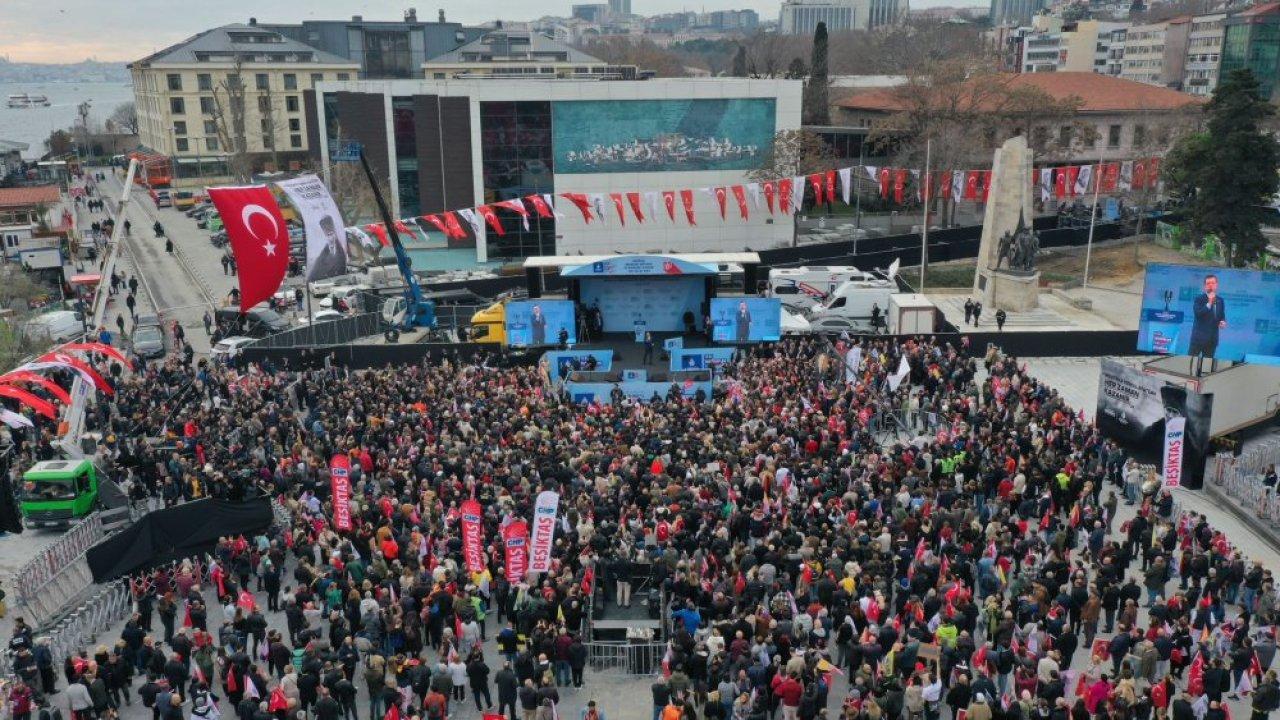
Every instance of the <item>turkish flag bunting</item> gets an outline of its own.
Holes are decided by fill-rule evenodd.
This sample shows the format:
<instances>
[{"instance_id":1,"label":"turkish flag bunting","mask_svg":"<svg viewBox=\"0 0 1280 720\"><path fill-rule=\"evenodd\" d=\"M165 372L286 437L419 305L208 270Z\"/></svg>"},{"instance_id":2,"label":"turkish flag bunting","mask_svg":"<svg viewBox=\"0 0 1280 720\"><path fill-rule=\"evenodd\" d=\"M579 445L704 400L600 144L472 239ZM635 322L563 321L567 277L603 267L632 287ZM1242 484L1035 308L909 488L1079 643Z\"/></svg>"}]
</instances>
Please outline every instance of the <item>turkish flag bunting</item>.
<instances>
[{"instance_id":1,"label":"turkish flag bunting","mask_svg":"<svg viewBox=\"0 0 1280 720\"><path fill-rule=\"evenodd\" d=\"M682 203L688 223L692 226L696 225L694 210L694 198L693 191L689 189L680 190L680 195Z\"/></svg>"},{"instance_id":2,"label":"turkish flag bunting","mask_svg":"<svg viewBox=\"0 0 1280 720\"><path fill-rule=\"evenodd\" d=\"M981 194L981 199L983 203L987 203L990 191L993 172L991 171L983 171L981 174L981 185L982 189Z\"/></svg>"},{"instance_id":3,"label":"turkish flag bunting","mask_svg":"<svg viewBox=\"0 0 1280 720\"><path fill-rule=\"evenodd\" d=\"M770 215L774 215L774 207L776 191L776 184L772 181L767 181L762 184L767 207Z\"/></svg>"},{"instance_id":4,"label":"turkish flag bunting","mask_svg":"<svg viewBox=\"0 0 1280 720\"><path fill-rule=\"evenodd\" d=\"M1054 194L1057 199L1061 200L1066 196L1067 192L1066 188L1067 184L1067 175L1065 166L1054 169Z\"/></svg>"},{"instance_id":5,"label":"turkish flag bunting","mask_svg":"<svg viewBox=\"0 0 1280 720\"><path fill-rule=\"evenodd\" d=\"M888 166L880 169L879 177L880 195L882 199L888 199L891 184L892 170Z\"/></svg>"},{"instance_id":6,"label":"turkish flag bunting","mask_svg":"<svg viewBox=\"0 0 1280 720\"><path fill-rule=\"evenodd\" d=\"M467 235L460 222L456 213L452 211L444 213L444 218L446 225L449 230L449 236L454 239L465 239Z\"/></svg>"},{"instance_id":7,"label":"turkish flag bunting","mask_svg":"<svg viewBox=\"0 0 1280 720\"><path fill-rule=\"evenodd\" d=\"M1153 157L1148 160L1146 175L1147 183L1150 188L1155 188L1158 186L1159 176L1160 158Z\"/></svg>"},{"instance_id":8,"label":"turkish flag bunting","mask_svg":"<svg viewBox=\"0 0 1280 720\"><path fill-rule=\"evenodd\" d=\"M500 207L516 213L521 217L522 225L525 231L529 231L529 213L521 199L512 199L494 203L495 207Z\"/></svg>"},{"instance_id":9,"label":"turkish flag bunting","mask_svg":"<svg viewBox=\"0 0 1280 720\"><path fill-rule=\"evenodd\" d=\"M500 237L506 234L495 212L491 206L487 205L481 205L476 208L476 212L482 216L490 228Z\"/></svg>"},{"instance_id":10,"label":"turkish flag bunting","mask_svg":"<svg viewBox=\"0 0 1280 720\"><path fill-rule=\"evenodd\" d=\"M546 200L538 194L526 196L525 200L529 202L534 208L540 218L545 218L549 219L554 217L553 213Z\"/></svg>"},{"instance_id":11,"label":"turkish flag bunting","mask_svg":"<svg viewBox=\"0 0 1280 720\"><path fill-rule=\"evenodd\" d=\"M41 386L50 394L64 404L70 404L72 399L69 393L56 383L42 375L28 371L15 371L0 376L0 384L30 383Z\"/></svg>"},{"instance_id":12,"label":"turkish flag bunting","mask_svg":"<svg viewBox=\"0 0 1280 720\"><path fill-rule=\"evenodd\" d=\"M1080 171L1080 166L1068 166L1066 169L1066 191L1069 196L1075 196L1076 192L1076 186Z\"/></svg>"},{"instance_id":13,"label":"turkish flag bunting","mask_svg":"<svg viewBox=\"0 0 1280 720\"><path fill-rule=\"evenodd\" d=\"M825 174L826 200L827 203L834 203L836 199L836 178L837 174L835 170L828 170Z\"/></svg>"},{"instance_id":14,"label":"turkish flag bunting","mask_svg":"<svg viewBox=\"0 0 1280 720\"><path fill-rule=\"evenodd\" d=\"M1120 167L1118 163L1107 163L1103 165L1103 180L1102 190L1105 192L1114 192L1118 184Z\"/></svg>"},{"instance_id":15,"label":"turkish flag bunting","mask_svg":"<svg viewBox=\"0 0 1280 720\"><path fill-rule=\"evenodd\" d=\"M585 223L589 224L592 220L592 216L590 208L590 202L585 194L579 193L562 193L561 196L568 200L579 209L582 214Z\"/></svg>"},{"instance_id":16,"label":"turkish flag bunting","mask_svg":"<svg viewBox=\"0 0 1280 720\"><path fill-rule=\"evenodd\" d=\"M673 223L675 219L676 196L675 191L663 191L663 200L670 219Z\"/></svg>"},{"instance_id":17,"label":"turkish flag bunting","mask_svg":"<svg viewBox=\"0 0 1280 720\"><path fill-rule=\"evenodd\" d=\"M389 246L389 239L384 225L380 223L376 223L374 224L366 225L364 229L378 238L381 245L384 246Z\"/></svg>"},{"instance_id":18,"label":"turkish flag bunting","mask_svg":"<svg viewBox=\"0 0 1280 720\"><path fill-rule=\"evenodd\" d=\"M967 171L966 173L963 199L968 200L974 200L978 199L978 186L980 171Z\"/></svg>"},{"instance_id":19,"label":"turkish flag bunting","mask_svg":"<svg viewBox=\"0 0 1280 720\"><path fill-rule=\"evenodd\" d=\"M951 171L941 171L939 174L939 187L941 198L945 201L951 199L952 183L952 175Z\"/></svg>"},{"instance_id":20,"label":"turkish flag bunting","mask_svg":"<svg viewBox=\"0 0 1280 720\"><path fill-rule=\"evenodd\" d=\"M30 407L38 413L51 420L56 420L58 416L55 406L51 403L27 391L3 383L0 387L0 397L10 398Z\"/></svg>"},{"instance_id":21,"label":"turkish flag bunting","mask_svg":"<svg viewBox=\"0 0 1280 720\"><path fill-rule=\"evenodd\" d=\"M745 220L749 219L749 215L745 189L743 185L734 185L731 189L739 209L741 219Z\"/></svg>"},{"instance_id":22,"label":"turkish flag bunting","mask_svg":"<svg viewBox=\"0 0 1280 720\"><path fill-rule=\"evenodd\" d=\"M784 178L779 181L779 208L783 213L787 213L791 212L793 197L794 184L792 179L788 178Z\"/></svg>"},{"instance_id":23,"label":"turkish flag bunting","mask_svg":"<svg viewBox=\"0 0 1280 720\"><path fill-rule=\"evenodd\" d=\"M1135 160L1133 166L1132 187L1138 189L1146 187L1146 177L1147 173L1145 160Z\"/></svg>"},{"instance_id":24,"label":"turkish flag bunting","mask_svg":"<svg viewBox=\"0 0 1280 720\"><path fill-rule=\"evenodd\" d=\"M274 196L265 185L236 187L210 188L208 194L224 222L239 271L241 313L271 298L281 285L289 264L289 232Z\"/></svg>"},{"instance_id":25,"label":"turkish flag bunting","mask_svg":"<svg viewBox=\"0 0 1280 720\"><path fill-rule=\"evenodd\" d=\"M626 197L637 220L642 223L646 220L642 208L642 195L638 192L627 192Z\"/></svg>"},{"instance_id":26,"label":"turkish flag bunting","mask_svg":"<svg viewBox=\"0 0 1280 720\"><path fill-rule=\"evenodd\" d=\"M616 212L619 218L621 225L625 226L625 209L622 193L610 193L609 196L615 207Z\"/></svg>"},{"instance_id":27,"label":"turkish flag bunting","mask_svg":"<svg viewBox=\"0 0 1280 720\"><path fill-rule=\"evenodd\" d=\"M722 220L726 220L727 191L725 187L715 187L713 190L714 195L718 205Z\"/></svg>"},{"instance_id":28,"label":"turkish flag bunting","mask_svg":"<svg viewBox=\"0 0 1280 720\"><path fill-rule=\"evenodd\" d=\"M808 176L808 179L813 188L815 205L822 204L825 196L824 189L824 176L820 173L816 173Z\"/></svg>"},{"instance_id":29,"label":"turkish flag bunting","mask_svg":"<svg viewBox=\"0 0 1280 720\"><path fill-rule=\"evenodd\" d=\"M894 193L894 203L901 204L904 202L905 188L908 171L905 169L895 169L893 189Z\"/></svg>"},{"instance_id":30,"label":"turkish flag bunting","mask_svg":"<svg viewBox=\"0 0 1280 720\"><path fill-rule=\"evenodd\" d=\"M442 219L438 215L430 214L419 217L420 219L429 223L440 231L447 237L452 237L448 228Z\"/></svg>"}]
</instances>

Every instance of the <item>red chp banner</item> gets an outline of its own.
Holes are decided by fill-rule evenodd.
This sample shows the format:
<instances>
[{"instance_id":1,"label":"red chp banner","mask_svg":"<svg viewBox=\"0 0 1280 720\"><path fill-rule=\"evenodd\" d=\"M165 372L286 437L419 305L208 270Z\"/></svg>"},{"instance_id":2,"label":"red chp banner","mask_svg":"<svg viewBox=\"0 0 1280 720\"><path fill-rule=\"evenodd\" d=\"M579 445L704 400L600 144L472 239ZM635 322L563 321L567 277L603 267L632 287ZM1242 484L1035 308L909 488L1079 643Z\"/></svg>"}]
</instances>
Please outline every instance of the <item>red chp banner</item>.
<instances>
[{"instance_id":1,"label":"red chp banner","mask_svg":"<svg viewBox=\"0 0 1280 720\"><path fill-rule=\"evenodd\" d=\"M482 572L487 564L483 549L484 541L484 534L482 521L483 511L478 501L474 499L469 499L460 506L461 520L461 532L465 564L468 571L474 573Z\"/></svg>"},{"instance_id":2,"label":"red chp banner","mask_svg":"<svg viewBox=\"0 0 1280 720\"><path fill-rule=\"evenodd\" d=\"M528 569L529 560L528 549L528 531L527 524L522 520L517 520L508 524L502 531L502 537L505 550L505 568L506 576L509 582L515 583L525 576Z\"/></svg>"},{"instance_id":3,"label":"red chp banner","mask_svg":"<svg viewBox=\"0 0 1280 720\"><path fill-rule=\"evenodd\" d=\"M285 276L289 261L290 239L287 225L272 192L264 185L236 187L209 188L208 195L223 220L239 270L240 308L242 313L259 303L270 299L279 288Z\"/></svg>"},{"instance_id":4,"label":"red chp banner","mask_svg":"<svg viewBox=\"0 0 1280 720\"><path fill-rule=\"evenodd\" d=\"M344 454L335 454L331 460L330 470L334 528L339 531L350 531L352 527L352 520L350 512L350 502L352 490L350 480L350 458Z\"/></svg>"}]
</instances>

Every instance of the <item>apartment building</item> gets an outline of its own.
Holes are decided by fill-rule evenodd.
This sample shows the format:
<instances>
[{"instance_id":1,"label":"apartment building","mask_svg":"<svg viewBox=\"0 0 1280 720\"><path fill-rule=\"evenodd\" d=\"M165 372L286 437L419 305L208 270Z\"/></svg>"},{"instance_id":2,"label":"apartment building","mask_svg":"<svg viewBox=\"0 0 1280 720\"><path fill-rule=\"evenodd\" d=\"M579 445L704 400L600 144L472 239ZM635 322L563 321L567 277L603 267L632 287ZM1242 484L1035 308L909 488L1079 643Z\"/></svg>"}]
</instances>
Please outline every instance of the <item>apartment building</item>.
<instances>
[{"instance_id":1,"label":"apartment building","mask_svg":"<svg viewBox=\"0 0 1280 720\"><path fill-rule=\"evenodd\" d=\"M825 22L829 32L856 30L869 30L896 23L908 13L909 7L908 0L785 0L780 9L779 30L781 34L811 35L819 22Z\"/></svg>"},{"instance_id":2,"label":"apartment building","mask_svg":"<svg viewBox=\"0 0 1280 720\"><path fill-rule=\"evenodd\" d=\"M1120 77L1142 83L1174 88L1181 86L1191 24L1191 17L1181 17L1164 22L1131 26L1126 31Z\"/></svg>"},{"instance_id":3,"label":"apartment building","mask_svg":"<svg viewBox=\"0 0 1280 720\"><path fill-rule=\"evenodd\" d=\"M360 64L316 49L261 26L251 19L250 24L235 24L213 28L130 64L139 124L139 143L150 151L173 158L175 184L203 177L228 175L227 160L237 144L253 157L254 168L274 167L305 158L313 140L307 131L304 93L323 80L335 81L356 79Z\"/></svg>"},{"instance_id":4,"label":"apartment building","mask_svg":"<svg viewBox=\"0 0 1280 720\"><path fill-rule=\"evenodd\" d=\"M1227 13L1217 13L1192 17L1188 38L1183 72L1182 89L1189 93L1197 95L1210 95L1216 87L1218 81L1225 24Z\"/></svg>"},{"instance_id":5,"label":"apartment building","mask_svg":"<svg viewBox=\"0 0 1280 720\"><path fill-rule=\"evenodd\" d=\"M1059 26L1049 23L1037 23L1050 29L1046 31L1029 33L1022 38L1021 63L1021 72L1094 72L1108 75L1108 59L1113 47L1113 32L1126 26L1121 23L1088 20Z\"/></svg>"},{"instance_id":6,"label":"apartment building","mask_svg":"<svg viewBox=\"0 0 1280 720\"><path fill-rule=\"evenodd\" d=\"M599 79L636 79L638 69L633 65L612 65L602 60L536 32L498 28L478 39L423 63L422 70L427 78L440 80L452 78L496 77L517 79L523 77Z\"/></svg>"}]
</instances>

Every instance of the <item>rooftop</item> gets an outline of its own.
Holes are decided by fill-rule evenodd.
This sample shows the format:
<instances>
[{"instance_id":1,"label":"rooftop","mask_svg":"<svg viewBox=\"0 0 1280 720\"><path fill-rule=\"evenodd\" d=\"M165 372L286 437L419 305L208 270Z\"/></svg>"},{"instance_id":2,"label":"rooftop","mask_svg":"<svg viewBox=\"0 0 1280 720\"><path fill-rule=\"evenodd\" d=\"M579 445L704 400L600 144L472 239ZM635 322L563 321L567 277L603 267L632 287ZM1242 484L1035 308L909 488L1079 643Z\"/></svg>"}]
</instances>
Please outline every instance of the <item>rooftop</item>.
<instances>
[{"instance_id":1,"label":"rooftop","mask_svg":"<svg viewBox=\"0 0 1280 720\"><path fill-rule=\"evenodd\" d=\"M1028 90L1039 91L1057 101L1076 99L1079 103L1079 112L1098 113L1173 110L1203 103L1206 99L1166 88L1115 77L1087 72L1053 72L1016 74L999 76L1009 91ZM899 112L906 108L899 89L878 89L851 96L837 102L838 106L846 109L879 112ZM975 101L981 105L991 104L991 110L996 110L996 103L1001 102L998 93L992 93ZM974 86L975 94L982 89Z\"/></svg>"},{"instance_id":2,"label":"rooftop","mask_svg":"<svg viewBox=\"0 0 1280 720\"><path fill-rule=\"evenodd\" d=\"M204 31L135 62L130 65L175 64L188 64L208 62L234 62L237 57L248 63L317 63L356 66L351 60L318 49L263 26L244 24L231 24Z\"/></svg>"},{"instance_id":3,"label":"rooftop","mask_svg":"<svg viewBox=\"0 0 1280 720\"><path fill-rule=\"evenodd\" d=\"M602 60L536 32L517 30L498 29L448 52L429 59L426 64L431 65L438 64L550 61L574 63L602 63Z\"/></svg>"},{"instance_id":4,"label":"rooftop","mask_svg":"<svg viewBox=\"0 0 1280 720\"><path fill-rule=\"evenodd\" d=\"M58 202L60 198L59 187L51 185L11 188L0 188L0 207L30 207L42 204L50 205Z\"/></svg>"}]
</instances>

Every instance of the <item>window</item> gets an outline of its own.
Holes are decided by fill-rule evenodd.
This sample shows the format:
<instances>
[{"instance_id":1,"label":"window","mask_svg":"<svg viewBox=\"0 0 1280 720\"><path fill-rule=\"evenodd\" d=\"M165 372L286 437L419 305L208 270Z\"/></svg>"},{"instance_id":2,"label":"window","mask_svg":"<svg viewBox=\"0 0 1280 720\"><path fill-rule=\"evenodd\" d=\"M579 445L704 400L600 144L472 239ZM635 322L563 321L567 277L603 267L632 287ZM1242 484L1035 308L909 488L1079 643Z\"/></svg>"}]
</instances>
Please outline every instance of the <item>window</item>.
<instances>
[{"instance_id":1,"label":"window","mask_svg":"<svg viewBox=\"0 0 1280 720\"><path fill-rule=\"evenodd\" d=\"M298 97L290 95L285 98L286 111L292 113L299 112L299 106Z\"/></svg>"},{"instance_id":2,"label":"window","mask_svg":"<svg viewBox=\"0 0 1280 720\"><path fill-rule=\"evenodd\" d=\"M1032 129L1032 142L1035 147L1042 148L1047 144L1048 138L1048 129L1042 126L1038 126Z\"/></svg>"},{"instance_id":3,"label":"window","mask_svg":"<svg viewBox=\"0 0 1280 720\"><path fill-rule=\"evenodd\" d=\"M300 120L297 118L290 118L288 121L288 127L291 132L296 132L300 131Z\"/></svg>"},{"instance_id":4,"label":"window","mask_svg":"<svg viewBox=\"0 0 1280 720\"><path fill-rule=\"evenodd\" d=\"M175 121L173 125L174 135L187 135L187 126L185 121Z\"/></svg>"},{"instance_id":5,"label":"window","mask_svg":"<svg viewBox=\"0 0 1280 720\"><path fill-rule=\"evenodd\" d=\"M1122 126L1117 124L1111 124L1108 129L1108 148L1116 148L1120 146Z\"/></svg>"},{"instance_id":6,"label":"window","mask_svg":"<svg viewBox=\"0 0 1280 720\"><path fill-rule=\"evenodd\" d=\"M437 80L442 80L446 79L446 73L437 72L433 74L433 78Z\"/></svg>"},{"instance_id":7,"label":"window","mask_svg":"<svg viewBox=\"0 0 1280 720\"><path fill-rule=\"evenodd\" d=\"M217 134L217 125L215 121L210 120L206 120L204 123L204 131L205 135L213 136Z\"/></svg>"},{"instance_id":8,"label":"window","mask_svg":"<svg viewBox=\"0 0 1280 720\"><path fill-rule=\"evenodd\" d=\"M292 134L290 137L290 143L292 148L302 148L302 136L299 134Z\"/></svg>"},{"instance_id":9,"label":"window","mask_svg":"<svg viewBox=\"0 0 1280 720\"><path fill-rule=\"evenodd\" d=\"M269 81L269 76L265 73L257 73L255 76L255 85L257 90L270 90Z\"/></svg>"},{"instance_id":10,"label":"window","mask_svg":"<svg viewBox=\"0 0 1280 720\"><path fill-rule=\"evenodd\" d=\"M174 98L170 98L170 109L172 114L185 114L185 103L184 98L176 97Z\"/></svg>"},{"instance_id":11,"label":"window","mask_svg":"<svg viewBox=\"0 0 1280 720\"><path fill-rule=\"evenodd\" d=\"M211 115L216 113L216 106L213 97L203 96L200 99L200 109L202 114Z\"/></svg>"},{"instance_id":12,"label":"window","mask_svg":"<svg viewBox=\"0 0 1280 720\"><path fill-rule=\"evenodd\" d=\"M181 138L176 138L175 145L177 152L187 152L189 149L189 142L188 138L183 137Z\"/></svg>"},{"instance_id":13,"label":"window","mask_svg":"<svg viewBox=\"0 0 1280 720\"><path fill-rule=\"evenodd\" d=\"M197 75L198 87L199 91L212 91L212 79L210 74L206 73L201 73Z\"/></svg>"},{"instance_id":14,"label":"window","mask_svg":"<svg viewBox=\"0 0 1280 720\"><path fill-rule=\"evenodd\" d=\"M210 151L215 152L219 150L219 143L217 137L205 137L206 150Z\"/></svg>"},{"instance_id":15,"label":"window","mask_svg":"<svg viewBox=\"0 0 1280 720\"><path fill-rule=\"evenodd\" d=\"M313 88L316 83L322 82L324 78L322 73L310 73L310 80Z\"/></svg>"},{"instance_id":16,"label":"window","mask_svg":"<svg viewBox=\"0 0 1280 720\"><path fill-rule=\"evenodd\" d=\"M180 74L176 73L170 73L166 75L168 90L173 91L182 91L182 78Z\"/></svg>"},{"instance_id":17,"label":"window","mask_svg":"<svg viewBox=\"0 0 1280 720\"><path fill-rule=\"evenodd\" d=\"M298 90L297 77L295 73L286 73L284 76L284 90Z\"/></svg>"},{"instance_id":18,"label":"window","mask_svg":"<svg viewBox=\"0 0 1280 720\"><path fill-rule=\"evenodd\" d=\"M337 74L337 81L347 81L350 77L349 73L342 72Z\"/></svg>"},{"instance_id":19,"label":"window","mask_svg":"<svg viewBox=\"0 0 1280 720\"><path fill-rule=\"evenodd\" d=\"M273 130L273 125L271 121L266 118L261 118L260 123L261 131L264 136L272 134Z\"/></svg>"},{"instance_id":20,"label":"window","mask_svg":"<svg viewBox=\"0 0 1280 720\"><path fill-rule=\"evenodd\" d=\"M1071 126L1062 126L1059 128L1058 145L1062 147L1070 147L1072 140L1072 130Z\"/></svg>"}]
</instances>

